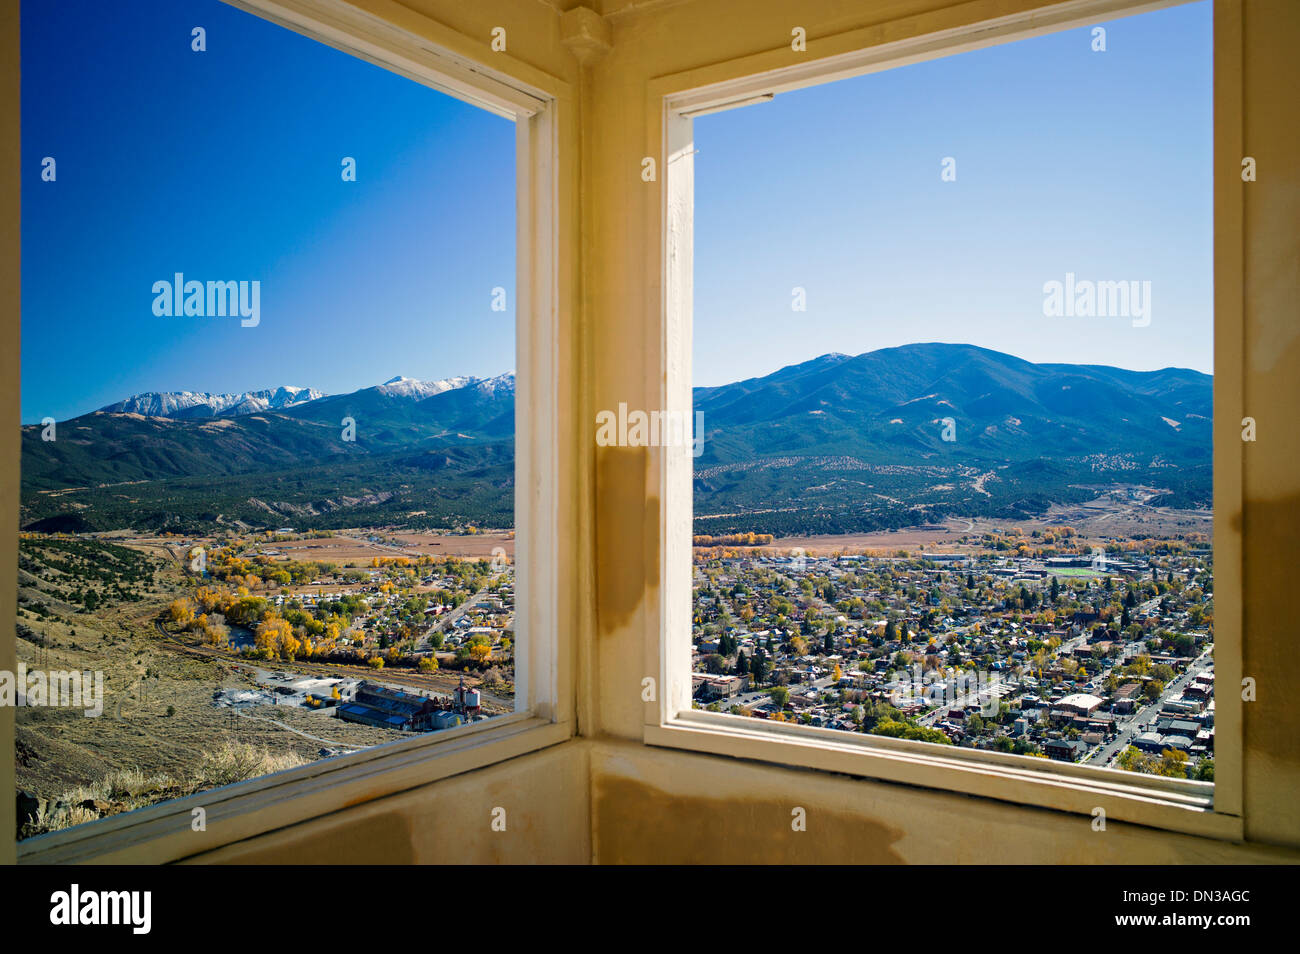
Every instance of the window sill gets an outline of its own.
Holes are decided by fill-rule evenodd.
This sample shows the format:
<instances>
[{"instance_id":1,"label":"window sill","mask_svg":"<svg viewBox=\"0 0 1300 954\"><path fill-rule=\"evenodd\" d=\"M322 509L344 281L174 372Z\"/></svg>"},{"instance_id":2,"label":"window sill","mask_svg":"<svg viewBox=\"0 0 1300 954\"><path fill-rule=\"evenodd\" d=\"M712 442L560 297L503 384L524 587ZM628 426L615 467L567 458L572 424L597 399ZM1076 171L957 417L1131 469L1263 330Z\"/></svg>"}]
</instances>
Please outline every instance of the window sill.
<instances>
[{"instance_id":1,"label":"window sill","mask_svg":"<svg viewBox=\"0 0 1300 954\"><path fill-rule=\"evenodd\" d=\"M1241 841L1244 833L1242 818L1213 810L1213 786L1209 783L1144 776L1048 760L969 749L954 749L912 741L764 721L734 715L687 710L662 724L645 726L646 744L907 784L1078 814L1080 825L1092 824L1094 808L1103 808L1107 822L1122 822L1230 841Z\"/></svg>"},{"instance_id":2,"label":"window sill","mask_svg":"<svg viewBox=\"0 0 1300 954\"><path fill-rule=\"evenodd\" d=\"M129 863L167 863L343 809L478 769L568 740L573 733L570 723L552 723L528 713L517 713L424 737L409 739L190 796L20 842L17 849L19 864ZM191 827L194 808L204 808L207 830L194 832Z\"/></svg>"}]
</instances>

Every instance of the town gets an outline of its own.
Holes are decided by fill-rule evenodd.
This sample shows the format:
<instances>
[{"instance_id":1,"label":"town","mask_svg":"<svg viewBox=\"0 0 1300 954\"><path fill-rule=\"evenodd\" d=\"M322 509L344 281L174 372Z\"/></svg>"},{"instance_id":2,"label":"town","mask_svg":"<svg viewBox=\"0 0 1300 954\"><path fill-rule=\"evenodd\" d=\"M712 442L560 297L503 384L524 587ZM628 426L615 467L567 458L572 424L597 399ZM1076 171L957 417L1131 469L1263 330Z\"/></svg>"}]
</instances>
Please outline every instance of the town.
<instances>
[{"instance_id":1,"label":"town","mask_svg":"<svg viewBox=\"0 0 1300 954\"><path fill-rule=\"evenodd\" d=\"M119 531L96 535L25 533L20 542L18 632L21 662L36 671L93 671L103 684L92 719L76 708L22 706L16 726L21 800L19 836L28 837L199 791L426 733L438 732L515 711L513 533L468 527L456 532L255 530L232 526L204 536Z\"/></svg>"},{"instance_id":2,"label":"town","mask_svg":"<svg viewBox=\"0 0 1300 954\"><path fill-rule=\"evenodd\" d=\"M1034 756L1173 777L1213 781L1214 709L1212 554L1203 532L1167 539L1083 539L1072 527L995 531L962 538L943 550L806 553L769 546L729 546L696 539L694 574L693 703L697 708L812 726Z\"/></svg>"},{"instance_id":3,"label":"town","mask_svg":"<svg viewBox=\"0 0 1300 954\"><path fill-rule=\"evenodd\" d=\"M281 676L276 692L301 697L301 705L320 710L336 707L339 718L402 731L441 729L479 716L481 691L492 690L496 711L508 711L512 706L513 569L500 546L488 560L433 556L372 534L357 542L378 554L343 565L327 560L297 560L294 550L300 540L333 539L333 534L298 535L288 527L250 540L195 544L186 551L193 594L178 596L167 607L161 624L164 630L249 660L367 667L376 674L386 669L400 684L403 669L428 676L445 669L462 673L450 695L429 698L398 687L341 678L321 688L309 674L296 681ZM476 673L475 686L466 687L463 672ZM459 718L453 721L436 714L455 710Z\"/></svg>"}]
</instances>

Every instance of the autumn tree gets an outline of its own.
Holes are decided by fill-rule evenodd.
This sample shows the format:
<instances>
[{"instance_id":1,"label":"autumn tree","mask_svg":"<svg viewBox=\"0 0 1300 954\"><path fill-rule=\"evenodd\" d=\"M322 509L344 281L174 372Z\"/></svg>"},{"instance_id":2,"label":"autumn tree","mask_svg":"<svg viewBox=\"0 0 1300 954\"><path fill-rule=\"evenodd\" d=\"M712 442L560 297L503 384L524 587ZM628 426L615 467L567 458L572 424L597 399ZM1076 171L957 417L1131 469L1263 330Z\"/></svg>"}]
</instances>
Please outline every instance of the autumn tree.
<instances>
[{"instance_id":1,"label":"autumn tree","mask_svg":"<svg viewBox=\"0 0 1300 954\"><path fill-rule=\"evenodd\" d=\"M299 645L298 640L294 637L292 626L288 620L275 615L268 615L258 626L255 632L255 644L258 649L265 650L272 654L283 654L283 647L290 645L294 647L295 652Z\"/></svg>"},{"instance_id":2,"label":"autumn tree","mask_svg":"<svg viewBox=\"0 0 1300 954\"><path fill-rule=\"evenodd\" d=\"M170 621L183 627L188 625L193 621L195 614L195 608L189 599L179 598L172 601L167 607L167 615Z\"/></svg>"}]
</instances>

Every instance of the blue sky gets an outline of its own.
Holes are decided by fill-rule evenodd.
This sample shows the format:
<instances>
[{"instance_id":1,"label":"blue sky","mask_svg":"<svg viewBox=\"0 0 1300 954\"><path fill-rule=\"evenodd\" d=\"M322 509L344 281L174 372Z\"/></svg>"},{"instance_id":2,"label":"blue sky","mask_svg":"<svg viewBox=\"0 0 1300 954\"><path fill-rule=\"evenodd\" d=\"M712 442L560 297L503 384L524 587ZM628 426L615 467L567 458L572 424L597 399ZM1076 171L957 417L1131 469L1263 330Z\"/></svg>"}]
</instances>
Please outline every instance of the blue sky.
<instances>
[{"instance_id":1,"label":"blue sky","mask_svg":"<svg viewBox=\"0 0 1300 954\"><path fill-rule=\"evenodd\" d=\"M213 0L28 0L23 5L23 421L69 417L147 390L240 391L294 383L340 394L400 374L427 379L463 374L491 375L514 367L514 129L511 123ZM1107 23L1106 52L1093 52L1090 27L1054 34L778 96L773 102L696 119L695 377L701 386L730 382L833 351L855 353L917 341L965 341L1035 360L1212 370L1211 10L1202 2ZM192 280L261 280L261 323L244 329L236 319L154 317L152 284L179 271ZM1043 317L1043 285L1070 272L1078 279L1151 281L1151 323L1141 329L1124 319ZM358 159L358 182L340 180L343 156ZM193 26L207 29L207 52L190 50ZM58 160L56 183L39 178L44 156ZM956 159L957 181L940 181L942 158ZM806 288L807 312L790 309L794 286ZM507 311L489 308L496 286L507 288Z\"/></svg>"},{"instance_id":2,"label":"blue sky","mask_svg":"<svg viewBox=\"0 0 1300 954\"><path fill-rule=\"evenodd\" d=\"M829 352L852 353L922 341L968 342L1036 361L1106 364L1141 370L1175 366L1212 372L1212 117L1211 6L1202 2L1105 23L1106 52L1093 52L1091 27L1052 34L785 94L767 102L695 120L695 384L712 386L758 375ZM1151 322L1144 328L1122 318L1044 318L1043 283L1064 280L1067 272L1090 281L1151 281ZM806 288L807 311L793 312L791 288ZM941 182L941 160L956 159L956 181Z\"/></svg>"},{"instance_id":3,"label":"blue sky","mask_svg":"<svg viewBox=\"0 0 1300 954\"><path fill-rule=\"evenodd\" d=\"M492 375L514 368L515 131L512 123L213 0L25 0L22 10L23 104L23 420L64 419L145 390L241 391L290 384L343 393L399 375L429 379L461 374ZM155 317L151 286L177 272L192 280L261 280L261 323L243 328L238 319ZM346 155L357 159L357 182L342 182L341 161ZM46 155L57 160L57 181L42 182L40 172ZM191 51L191 29L206 28L207 52ZM506 288L507 311L492 311L492 289Z\"/></svg>"}]
</instances>

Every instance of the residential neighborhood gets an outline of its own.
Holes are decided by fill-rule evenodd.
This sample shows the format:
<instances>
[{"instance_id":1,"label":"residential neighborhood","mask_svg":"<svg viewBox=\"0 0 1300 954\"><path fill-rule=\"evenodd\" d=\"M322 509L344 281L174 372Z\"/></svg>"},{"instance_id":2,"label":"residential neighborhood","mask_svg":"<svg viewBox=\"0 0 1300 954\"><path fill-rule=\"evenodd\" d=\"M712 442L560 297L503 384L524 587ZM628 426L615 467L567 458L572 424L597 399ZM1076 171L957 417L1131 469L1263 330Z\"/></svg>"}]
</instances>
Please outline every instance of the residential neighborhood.
<instances>
[{"instance_id":1,"label":"residential neighborhood","mask_svg":"<svg viewBox=\"0 0 1300 954\"><path fill-rule=\"evenodd\" d=\"M784 554L773 548L696 547L693 643L693 695L697 708L851 732L876 734L1173 776L1212 780L1214 743L1212 558L1201 534L1184 539L1083 541L1067 526L1031 535L989 533L942 552Z\"/></svg>"}]
</instances>

